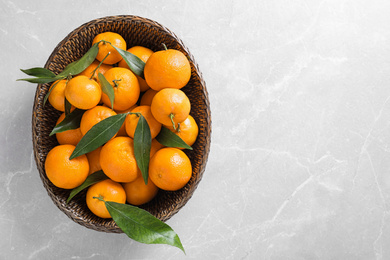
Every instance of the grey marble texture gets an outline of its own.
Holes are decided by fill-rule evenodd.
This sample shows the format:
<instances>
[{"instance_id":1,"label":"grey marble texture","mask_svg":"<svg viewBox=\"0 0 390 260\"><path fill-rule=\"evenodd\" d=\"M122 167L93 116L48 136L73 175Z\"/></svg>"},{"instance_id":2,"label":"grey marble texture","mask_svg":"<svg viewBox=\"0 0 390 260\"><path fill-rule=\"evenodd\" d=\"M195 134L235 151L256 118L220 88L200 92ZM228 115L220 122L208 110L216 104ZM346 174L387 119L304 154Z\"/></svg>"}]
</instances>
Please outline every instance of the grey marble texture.
<instances>
[{"instance_id":1,"label":"grey marble texture","mask_svg":"<svg viewBox=\"0 0 390 260\"><path fill-rule=\"evenodd\" d=\"M0 113L0 260L29 259L297 259L390 259L390 2L385 0L310 0L178 1L118 1L54 1L0 0L0 74L1 78ZM159 22L177 34L189 48L204 75L210 97L213 125L211 149L204 177L193 197L182 210L167 222L179 234L187 255L176 248L163 245L145 245L133 241L123 234L107 234L87 229L71 221L52 202L41 183L32 153L31 114L36 85L15 80L24 76L18 69L42 66L59 41L78 26L95 18L120 14L139 15Z\"/></svg>"}]
</instances>

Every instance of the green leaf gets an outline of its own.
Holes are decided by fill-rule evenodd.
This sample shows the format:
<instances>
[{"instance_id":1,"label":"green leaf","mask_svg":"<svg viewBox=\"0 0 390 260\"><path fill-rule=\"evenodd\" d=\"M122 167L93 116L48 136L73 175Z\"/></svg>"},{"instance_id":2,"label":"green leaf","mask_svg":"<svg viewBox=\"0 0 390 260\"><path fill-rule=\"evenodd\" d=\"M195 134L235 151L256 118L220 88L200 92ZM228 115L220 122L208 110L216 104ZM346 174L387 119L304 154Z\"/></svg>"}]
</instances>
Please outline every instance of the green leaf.
<instances>
[{"instance_id":1,"label":"green leaf","mask_svg":"<svg viewBox=\"0 0 390 260\"><path fill-rule=\"evenodd\" d=\"M143 73L145 64L142 60L133 54L131 53L116 47L117 46L112 45L118 52L120 54L127 64L132 72L141 77L143 77Z\"/></svg>"},{"instance_id":2,"label":"green leaf","mask_svg":"<svg viewBox=\"0 0 390 260\"><path fill-rule=\"evenodd\" d=\"M108 97L110 101L111 105L111 109L113 109L114 100L115 96L113 87L107 80L104 76L104 75L99 72L98 75L98 76L103 93L105 93Z\"/></svg>"},{"instance_id":3,"label":"green leaf","mask_svg":"<svg viewBox=\"0 0 390 260\"><path fill-rule=\"evenodd\" d=\"M70 157L72 159L92 151L96 149L100 146L104 144L108 141L118 132L124 121L128 113L123 114L118 114L107 118L94 125L83 137L79 142Z\"/></svg>"},{"instance_id":4,"label":"green leaf","mask_svg":"<svg viewBox=\"0 0 390 260\"><path fill-rule=\"evenodd\" d=\"M31 78L17 79L17 81L26 81L32 83L43 84L52 82L58 79L62 79L59 77L38 77L36 78Z\"/></svg>"},{"instance_id":5,"label":"green leaf","mask_svg":"<svg viewBox=\"0 0 390 260\"><path fill-rule=\"evenodd\" d=\"M94 184L109 178L104 174L105 173L101 170L96 172L95 172L88 176L86 180L79 186L73 189L70 194L67 200L67 202L68 204L70 200L80 192L86 188Z\"/></svg>"},{"instance_id":6,"label":"green leaf","mask_svg":"<svg viewBox=\"0 0 390 260\"><path fill-rule=\"evenodd\" d=\"M51 71L45 68L37 67L29 69L21 69L21 71L28 75L41 78L52 78L57 76Z\"/></svg>"},{"instance_id":7,"label":"green leaf","mask_svg":"<svg viewBox=\"0 0 390 260\"><path fill-rule=\"evenodd\" d=\"M69 101L65 98L64 99L65 115L66 117L69 113L70 114L72 106Z\"/></svg>"},{"instance_id":8,"label":"green leaf","mask_svg":"<svg viewBox=\"0 0 390 260\"><path fill-rule=\"evenodd\" d=\"M185 251L182 245L179 237L170 226L156 218L148 212L140 208L126 204L107 201L105 203L107 209L115 222L127 236L136 241L147 244L165 244L177 247L185 253Z\"/></svg>"},{"instance_id":9,"label":"green leaf","mask_svg":"<svg viewBox=\"0 0 390 260\"><path fill-rule=\"evenodd\" d=\"M156 140L161 144L168 147L174 147L183 148L187 149L192 150L192 147L187 144L177 135L170 130L163 126L161 129L160 133L156 136Z\"/></svg>"},{"instance_id":10,"label":"green leaf","mask_svg":"<svg viewBox=\"0 0 390 260\"><path fill-rule=\"evenodd\" d=\"M150 158L150 152L152 139L150 129L148 124L145 118L140 114L136 129L134 135L134 152L136 160L138 166L141 171L145 184L147 184L148 180L148 170Z\"/></svg>"},{"instance_id":11,"label":"green leaf","mask_svg":"<svg viewBox=\"0 0 390 260\"><path fill-rule=\"evenodd\" d=\"M54 134L62 132L73 129L76 129L80 127L80 123L83 113L84 115L85 110L76 109L74 110L66 116L65 117L63 121L62 121L54 127L52 131L49 135L50 136L54 135Z\"/></svg>"},{"instance_id":12,"label":"green leaf","mask_svg":"<svg viewBox=\"0 0 390 260\"><path fill-rule=\"evenodd\" d=\"M58 76L68 77L66 76L71 75L73 76L78 74L85 70L95 59L97 55L99 49L98 48L98 43L95 43L80 59L76 61L71 63L60 73L59 72Z\"/></svg>"}]
</instances>

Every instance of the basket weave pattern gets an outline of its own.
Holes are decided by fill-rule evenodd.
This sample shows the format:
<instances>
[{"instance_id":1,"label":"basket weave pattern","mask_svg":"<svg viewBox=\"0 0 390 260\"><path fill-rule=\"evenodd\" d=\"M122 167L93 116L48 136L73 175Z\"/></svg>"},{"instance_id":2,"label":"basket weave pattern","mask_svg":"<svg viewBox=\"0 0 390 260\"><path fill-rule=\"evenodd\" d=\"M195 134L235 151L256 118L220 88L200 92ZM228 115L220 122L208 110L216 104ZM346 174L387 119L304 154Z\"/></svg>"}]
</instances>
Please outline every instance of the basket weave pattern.
<instances>
[{"instance_id":1,"label":"basket weave pattern","mask_svg":"<svg viewBox=\"0 0 390 260\"><path fill-rule=\"evenodd\" d=\"M206 86L198 67L193 57L180 39L168 29L154 21L140 17L126 15L128 16L113 16L97 19L84 24L73 31L58 44L45 64L46 68L58 74L70 63L81 58L91 46L93 39L97 34L107 31L119 33L126 40L128 48L132 46L139 45L147 47L154 51L162 50L162 43L166 43L167 48L181 50L189 59L191 66L191 78L189 84L182 89L187 95L191 102L191 113L199 127L199 134L192 151L184 150L192 162L193 172L192 177L186 186L179 191L171 192L160 190L156 198L141 207L148 211L153 215L163 221L168 220L182 208L192 196L202 177L206 164L210 147L211 121L210 106ZM70 191L55 187L47 178L44 168L45 159L49 151L58 144L55 136L48 137L61 112L55 110L48 102L43 106L44 98L50 88L50 84L39 84L36 91L32 116L32 131L34 155L40 177L46 190L56 206L75 222L88 228L109 233L123 233L112 219L101 219L90 212L85 203L85 190L72 199L69 203L65 203Z\"/></svg>"}]
</instances>

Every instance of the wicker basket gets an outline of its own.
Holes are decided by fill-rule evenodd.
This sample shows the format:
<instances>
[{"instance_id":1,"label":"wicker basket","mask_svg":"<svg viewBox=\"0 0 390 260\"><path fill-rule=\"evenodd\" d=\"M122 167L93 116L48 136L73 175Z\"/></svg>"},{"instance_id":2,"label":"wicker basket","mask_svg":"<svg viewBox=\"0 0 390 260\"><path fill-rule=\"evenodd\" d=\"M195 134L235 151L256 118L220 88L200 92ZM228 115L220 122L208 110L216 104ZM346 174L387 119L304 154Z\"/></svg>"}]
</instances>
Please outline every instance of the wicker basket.
<instances>
[{"instance_id":1,"label":"wicker basket","mask_svg":"<svg viewBox=\"0 0 390 260\"><path fill-rule=\"evenodd\" d=\"M148 211L156 217L163 221L168 220L182 208L192 196L202 177L207 162L210 145L211 124L210 109L208 95L204 80L193 57L178 37L168 29L154 21L136 16L111 16L94 20L84 24L70 33L54 50L46 63L44 67L57 74L63 70L67 64L79 59L90 47L94 37L98 34L107 31L117 32L125 38L128 47L139 45L147 47L155 51L162 50L162 43L165 43L168 48L180 50L188 56L191 66L191 78L189 84L182 89L188 96L191 102L191 114L195 119L199 127L199 135L191 151L185 150L192 163L193 169L192 177L186 186L180 190L175 192L160 191L154 200L140 207ZM85 191L77 195L70 203L65 203L70 191L55 187L47 178L44 168L45 159L49 151L58 144L55 136L49 137L49 134L54 126L60 114L48 103L43 107L43 100L51 84L38 84L33 108L32 121L33 149L38 170L44 186L56 206L75 222L88 228L111 233L123 233L112 219L101 219L90 212L85 203Z\"/></svg>"}]
</instances>

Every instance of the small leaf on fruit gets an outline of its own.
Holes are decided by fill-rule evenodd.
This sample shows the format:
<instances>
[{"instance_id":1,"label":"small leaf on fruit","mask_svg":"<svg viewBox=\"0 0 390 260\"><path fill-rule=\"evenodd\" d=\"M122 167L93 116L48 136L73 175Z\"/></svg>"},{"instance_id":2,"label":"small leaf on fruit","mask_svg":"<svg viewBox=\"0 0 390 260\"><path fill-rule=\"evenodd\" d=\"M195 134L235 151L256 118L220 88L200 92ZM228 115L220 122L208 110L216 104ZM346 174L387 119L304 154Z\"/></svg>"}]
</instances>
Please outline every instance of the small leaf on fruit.
<instances>
[{"instance_id":1,"label":"small leaf on fruit","mask_svg":"<svg viewBox=\"0 0 390 260\"><path fill-rule=\"evenodd\" d=\"M161 129L160 133L156 136L156 140L161 144L168 147L172 147L183 148L191 150L193 148L186 143L177 135L167 128L163 126Z\"/></svg>"},{"instance_id":2,"label":"small leaf on fruit","mask_svg":"<svg viewBox=\"0 0 390 260\"><path fill-rule=\"evenodd\" d=\"M67 200L67 203L75 196L80 192L86 188L94 184L109 178L104 174L105 173L101 170L96 172L95 172L88 176L86 180L79 186L73 189L70 194Z\"/></svg>"},{"instance_id":3,"label":"small leaf on fruit","mask_svg":"<svg viewBox=\"0 0 390 260\"><path fill-rule=\"evenodd\" d=\"M148 124L145 118L140 113L138 122L135 130L134 137L134 152L136 160L138 166L141 171L145 184L147 184L148 180L148 169L150 158L150 152L152 139L150 129Z\"/></svg>"},{"instance_id":4,"label":"small leaf on fruit","mask_svg":"<svg viewBox=\"0 0 390 260\"><path fill-rule=\"evenodd\" d=\"M113 87L107 80L104 76L104 75L99 72L98 75L98 76L103 93L105 93L108 97L110 101L111 105L111 109L113 109L114 100L115 96Z\"/></svg>"},{"instance_id":5,"label":"small leaf on fruit","mask_svg":"<svg viewBox=\"0 0 390 260\"><path fill-rule=\"evenodd\" d=\"M76 109L72 111L72 112L65 116L64 120L63 120L53 128L52 132L48 135L51 136L58 133L73 129L76 129L80 127L80 122L85 110L81 110L76 108Z\"/></svg>"},{"instance_id":6,"label":"small leaf on fruit","mask_svg":"<svg viewBox=\"0 0 390 260\"><path fill-rule=\"evenodd\" d=\"M104 144L108 141L118 132L124 121L127 115L126 113L122 114L118 114L107 118L94 125L82 138L77 145L70 157L72 159L92 151L96 149Z\"/></svg>"},{"instance_id":7,"label":"small leaf on fruit","mask_svg":"<svg viewBox=\"0 0 390 260\"><path fill-rule=\"evenodd\" d=\"M65 98L64 99L64 104L65 112L65 116L69 114L70 114L72 106L69 101Z\"/></svg>"},{"instance_id":8,"label":"small leaf on fruit","mask_svg":"<svg viewBox=\"0 0 390 260\"><path fill-rule=\"evenodd\" d=\"M145 63L139 58L135 55L131 53L116 47L117 46L112 45L118 52L120 54L127 64L132 72L133 72L137 75L143 78L144 77L143 74Z\"/></svg>"}]
</instances>

